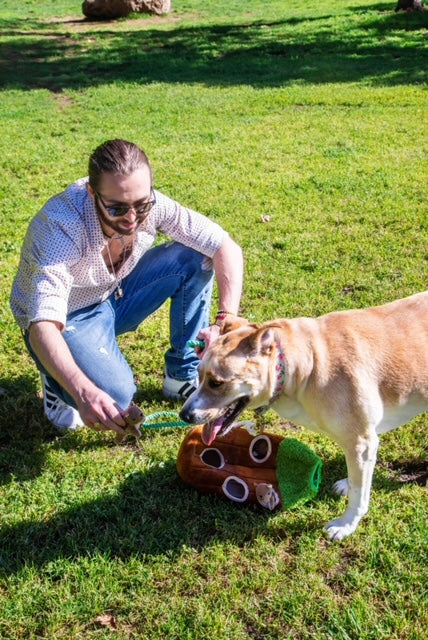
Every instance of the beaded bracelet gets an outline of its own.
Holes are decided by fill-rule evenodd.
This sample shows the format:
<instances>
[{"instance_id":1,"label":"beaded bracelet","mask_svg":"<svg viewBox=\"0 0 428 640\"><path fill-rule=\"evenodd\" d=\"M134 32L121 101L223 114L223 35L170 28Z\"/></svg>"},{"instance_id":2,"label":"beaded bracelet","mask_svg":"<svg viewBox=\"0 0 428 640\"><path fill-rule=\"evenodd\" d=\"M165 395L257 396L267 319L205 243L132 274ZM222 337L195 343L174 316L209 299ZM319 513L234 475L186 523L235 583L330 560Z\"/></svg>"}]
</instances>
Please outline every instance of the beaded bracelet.
<instances>
[{"instance_id":1,"label":"beaded bracelet","mask_svg":"<svg viewBox=\"0 0 428 640\"><path fill-rule=\"evenodd\" d=\"M217 313L216 317L215 322L214 324L221 327L225 320L228 315L237 315L232 312L224 310L219 310Z\"/></svg>"}]
</instances>

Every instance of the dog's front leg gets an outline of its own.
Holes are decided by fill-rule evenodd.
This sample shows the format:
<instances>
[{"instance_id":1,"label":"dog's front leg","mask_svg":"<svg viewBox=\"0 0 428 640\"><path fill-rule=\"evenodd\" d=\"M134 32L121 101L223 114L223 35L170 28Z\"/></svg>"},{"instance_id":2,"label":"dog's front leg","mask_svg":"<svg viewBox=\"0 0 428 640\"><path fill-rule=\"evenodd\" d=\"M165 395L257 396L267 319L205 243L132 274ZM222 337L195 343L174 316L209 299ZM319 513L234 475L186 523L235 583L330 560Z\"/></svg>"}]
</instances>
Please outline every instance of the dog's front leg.
<instances>
[{"instance_id":1,"label":"dog's front leg","mask_svg":"<svg viewBox=\"0 0 428 640\"><path fill-rule=\"evenodd\" d=\"M355 531L361 519L368 511L373 473L377 455L378 439L375 433L364 439L360 438L356 443L344 445L345 455L348 472L348 479L341 480L335 483L334 490L341 495L348 494L348 506L343 516L332 521L325 527L329 540L341 540Z\"/></svg>"}]
</instances>

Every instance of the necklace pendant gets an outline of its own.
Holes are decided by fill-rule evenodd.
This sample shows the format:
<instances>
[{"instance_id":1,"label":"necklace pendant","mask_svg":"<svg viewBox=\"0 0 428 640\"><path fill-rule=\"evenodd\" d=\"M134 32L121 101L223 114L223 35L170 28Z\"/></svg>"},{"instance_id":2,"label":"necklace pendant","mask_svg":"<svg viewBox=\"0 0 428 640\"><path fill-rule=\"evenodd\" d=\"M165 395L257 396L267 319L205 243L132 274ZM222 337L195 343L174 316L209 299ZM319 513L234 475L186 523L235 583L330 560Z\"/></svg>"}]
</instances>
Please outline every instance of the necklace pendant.
<instances>
[{"instance_id":1,"label":"necklace pendant","mask_svg":"<svg viewBox=\"0 0 428 640\"><path fill-rule=\"evenodd\" d=\"M115 291L114 296L115 300L118 300L122 298L124 294L122 289L119 285Z\"/></svg>"}]
</instances>

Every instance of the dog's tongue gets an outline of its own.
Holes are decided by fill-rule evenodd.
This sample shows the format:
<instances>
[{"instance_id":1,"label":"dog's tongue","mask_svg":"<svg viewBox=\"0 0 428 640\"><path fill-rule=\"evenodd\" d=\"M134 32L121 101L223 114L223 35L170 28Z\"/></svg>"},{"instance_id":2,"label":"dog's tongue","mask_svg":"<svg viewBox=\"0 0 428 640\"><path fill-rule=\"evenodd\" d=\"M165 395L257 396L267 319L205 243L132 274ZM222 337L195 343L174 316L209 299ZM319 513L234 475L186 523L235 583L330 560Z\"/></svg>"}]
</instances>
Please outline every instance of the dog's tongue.
<instances>
[{"instance_id":1,"label":"dog's tongue","mask_svg":"<svg viewBox=\"0 0 428 640\"><path fill-rule=\"evenodd\" d=\"M219 420L211 422L205 423L202 430L201 439L205 445L210 446L215 439L222 426L223 420L219 418Z\"/></svg>"}]
</instances>

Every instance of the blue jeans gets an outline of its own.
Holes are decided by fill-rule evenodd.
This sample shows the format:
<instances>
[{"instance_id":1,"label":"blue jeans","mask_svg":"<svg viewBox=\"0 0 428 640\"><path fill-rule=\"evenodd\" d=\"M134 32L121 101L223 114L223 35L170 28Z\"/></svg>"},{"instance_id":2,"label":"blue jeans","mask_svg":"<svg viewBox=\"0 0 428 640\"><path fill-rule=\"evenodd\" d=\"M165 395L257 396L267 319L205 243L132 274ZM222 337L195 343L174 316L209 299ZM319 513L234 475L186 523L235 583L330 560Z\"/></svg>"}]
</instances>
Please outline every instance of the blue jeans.
<instances>
[{"instance_id":1,"label":"blue jeans","mask_svg":"<svg viewBox=\"0 0 428 640\"><path fill-rule=\"evenodd\" d=\"M201 328L208 326L214 272L211 261L201 254L174 241L152 248L144 254L135 268L122 282L123 297L115 301L113 293L105 302L81 309L68 315L63 336L78 366L97 386L105 391L124 409L128 407L136 391L133 373L118 346L116 336L136 330L140 323L161 306L167 299L171 297L170 318L170 347L165 355L166 372L173 378L186 380L194 378L199 361L193 349L187 346L187 342L196 338ZM47 373L33 352L26 333L25 338L27 346L39 370L47 375L49 384L54 392L68 404L76 406L74 400Z\"/></svg>"}]
</instances>

